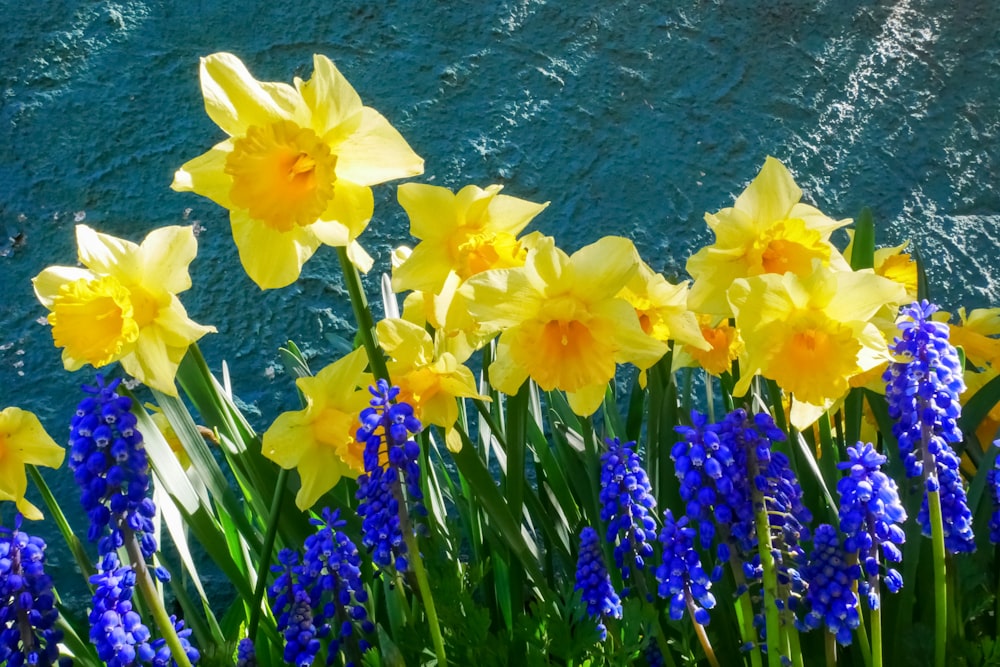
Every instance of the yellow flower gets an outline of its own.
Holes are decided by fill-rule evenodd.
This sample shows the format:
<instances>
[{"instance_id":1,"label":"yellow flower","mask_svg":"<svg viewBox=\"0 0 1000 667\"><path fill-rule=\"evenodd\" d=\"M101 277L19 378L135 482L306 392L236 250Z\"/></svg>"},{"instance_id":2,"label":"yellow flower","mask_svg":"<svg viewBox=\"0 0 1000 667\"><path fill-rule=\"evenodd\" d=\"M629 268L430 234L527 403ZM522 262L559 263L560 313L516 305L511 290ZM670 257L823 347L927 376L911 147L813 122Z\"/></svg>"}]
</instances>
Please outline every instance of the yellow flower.
<instances>
[{"instance_id":1,"label":"yellow flower","mask_svg":"<svg viewBox=\"0 0 1000 667\"><path fill-rule=\"evenodd\" d=\"M950 325L950 341L954 346L963 348L966 356L973 365L979 368L990 366L1000 370L1000 340L991 337L1000 334L1000 308L976 309L967 314L964 308L959 308L958 312L960 323ZM946 313L936 313L934 319L946 321L950 315Z\"/></svg>"},{"instance_id":2,"label":"yellow flower","mask_svg":"<svg viewBox=\"0 0 1000 667\"><path fill-rule=\"evenodd\" d=\"M376 332L380 345L390 358L387 366L393 384L400 388L399 401L407 402L414 408L415 416L425 424L433 424L444 428L447 446L453 451L461 450L461 438L454 426L458 416L457 398L490 399L478 393L473 373L448 351L436 351L434 341L423 327L402 319L384 319L377 324Z\"/></svg>"},{"instance_id":3,"label":"yellow flower","mask_svg":"<svg viewBox=\"0 0 1000 667\"><path fill-rule=\"evenodd\" d=\"M262 437L262 453L284 469L298 468L302 485L296 497L296 503L300 510L307 510L345 475L356 476L364 472L363 459L363 446L355 441L355 434L360 425L359 414L368 404L371 396L367 389L372 383L372 376L364 372L368 362L364 349L360 348L323 369L316 376L299 378L295 383L307 403L304 410L281 413Z\"/></svg>"},{"instance_id":4,"label":"yellow flower","mask_svg":"<svg viewBox=\"0 0 1000 667\"><path fill-rule=\"evenodd\" d=\"M315 54L313 78L306 82L296 78L293 85L256 81L237 57L227 53L218 53L201 59L201 82L207 114L230 137L177 170L172 186L177 191L194 191L229 209L233 235L246 273L263 289L283 287L297 280L302 266L321 244L346 247L349 257L364 272L372 266L372 260L356 241L369 222L374 207L370 185L423 173L423 162L384 117L362 103L358 95L329 59Z\"/></svg>"},{"instance_id":5,"label":"yellow flower","mask_svg":"<svg viewBox=\"0 0 1000 667\"><path fill-rule=\"evenodd\" d=\"M849 265L829 241L830 234L836 229L850 223L849 219L838 221L830 219L816 208L799 202L802 194L785 165L769 156L759 174L737 199L733 207L724 209L715 214L705 214L705 220L716 236L715 243L700 250L687 261L687 270L695 278L688 304L694 311L727 317L732 314L725 294L734 280L768 273L781 274L791 272L803 277L811 273L814 260L838 270L849 270Z\"/></svg>"},{"instance_id":6,"label":"yellow flower","mask_svg":"<svg viewBox=\"0 0 1000 667\"><path fill-rule=\"evenodd\" d=\"M543 239L529 252L524 268L488 271L471 277L462 288L472 315L489 326L501 329L496 360L488 367L492 385L507 394L514 394L529 376L545 391L556 389L565 391L571 407L578 415L590 415L601 405L608 382L614 377L617 363L633 363L641 369L649 368L665 354L667 345L648 336L642 329L633 306L617 296L635 273L640 260L632 242L619 237L606 237L569 256L555 247L552 239Z\"/></svg>"},{"instance_id":7,"label":"yellow flower","mask_svg":"<svg viewBox=\"0 0 1000 667\"><path fill-rule=\"evenodd\" d=\"M678 285L668 282L662 274L656 273L641 259L637 271L618 295L632 305L635 310L642 328L651 337L664 342L671 340L703 350L709 350L709 344L703 336L696 315L687 308L688 293L686 281Z\"/></svg>"},{"instance_id":8,"label":"yellow flower","mask_svg":"<svg viewBox=\"0 0 1000 667\"><path fill-rule=\"evenodd\" d=\"M39 509L26 499L27 481L25 470L25 464L41 465L56 468L63 463L65 452L45 431L38 418L33 413L14 407L9 407L0 411L0 500L14 501L18 510L27 518L33 520L41 520L43 516Z\"/></svg>"},{"instance_id":9,"label":"yellow flower","mask_svg":"<svg viewBox=\"0 0 1000 667\"><path fill-rule=\"evenodd\" d=\"M710 345L710 349L706 350L689 345L684 345L675 353L674 368L681 368L699 366L705 369L709 374L718 376L731 370L732 364L744 350L744 343L737 329L729 324L728 319L722 319L718 324L712 325L713 319L719 319L706 314L698 314L697 317L703 339Z\"/></svg>"},{"instance_id":10,"label":"yellow flower","mask_svg":"<svg viewBox=\"0 0 1000 667\"><path fill-rule=\"evenodd\" d=\"M441 290L450 272L455 272L461 281L487 270L523 266L527 250L515 237L549 204L537 204L499 193L502 186L490 185L485 190L473 185L466 186L456 194L446 188L418 183L406 183L397 188L399 202L409 216L411 235L420 240L408 258L393 271L392 283L394 291L417 290L436 293Z\"/></svg>"},{"instance_id":11,"label":"yellow flower","mask_svg":"<svg viewBox=\"0 0 1000 667\"><path fill-rule=\"evenodd\" d=\"M876 274L883 276L901 284L906 287L909 300L914 302L917 298L918 284L918 269L917 264L908 253L904 252L910 242L906 241L898 246L874 249L873 267ZM855 235L853 230L845 230L851 239L844 253L845 260L850 264L852 256Z\"/></svg>"},{"instance_id":12,"label":"yellow flower","mask_svg":"<svg viewBox=\"0 0 1000 667\"><path fill-rule=\"evenodd\" d=\"M769 274L736 280L729 291L729 299L746 346L745 362L740 369L743 373L734 391L738 395L745 393L754 374L758 372L774 381L796 401L817 408L792 411L792 422L798 428L805 428L837 399L848 391L851 378L878 365L889 358L887 341L871 319L884 305L906 301L904 287L870 271L846 272L832 271L817 264L813 273L803 279L791 272L783 275Z\"/></svg>"},{"instance_id":13,"label":"yellow flower","mask_svg":"<svg viewBox=\"0 0 1000 667\"><path fill-rule=\"evenodd\" d=\"M154 389L173 396L177 395L174 379L179 364L190 345L216 328L197 324L189 318L177 295L191 287L188 266L198 251L192 228L172 226L151 231L140 245L97 232L84 225L77 225L76 231L80 262L87 268L50 266L33 279L36 296L50 312L48 316L56 346L63 348L62 358L66 370L76 370L87 364L97 367L119 360L126 372Z\"/></svg>"}]
</instances>

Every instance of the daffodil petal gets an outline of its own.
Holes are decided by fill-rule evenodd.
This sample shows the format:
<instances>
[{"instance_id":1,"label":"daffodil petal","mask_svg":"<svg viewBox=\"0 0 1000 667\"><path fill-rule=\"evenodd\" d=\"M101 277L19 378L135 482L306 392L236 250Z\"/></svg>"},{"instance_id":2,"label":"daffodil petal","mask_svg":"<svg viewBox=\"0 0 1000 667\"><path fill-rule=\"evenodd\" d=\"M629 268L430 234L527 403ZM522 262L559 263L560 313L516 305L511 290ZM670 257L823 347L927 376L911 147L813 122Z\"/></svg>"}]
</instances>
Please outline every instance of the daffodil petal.
<instances>
[{"instance_id":1,"label":"daffodil petal","mask_svg":"<svg viewBox=\"0 0 1000 667\"><path fill-rule=\"evenodd\" d=\"M490 365L488 369L490 384L498 390L509 395L515 395L528 377L528 373L525 368L513 362L510 346L502 333L498 346L497 357Z\"/></svg>"},{"instance_id":2,"label":"daffodil petal","mask_svg":"<svg viewBox=\"0 0 1000 667\"><path fill-rule=\"evenodd\" d=\"M574 392L566 392L566 397L571 408L575 414L585 417L594 414L600 406L603 401L606 391L608 385L600 384L596 384L583 387Z\"/></svg>"},{"instance_id":3,"label":"daffodil petal","mask_svg":"<svg viewBox=\"0 0 1000 667\"><path fill-rule=\"evenodd\" d=\"M398 268L394 269L392 276L393 291L400 292L408 290L436 292L441 289L448 278L453 272L451 268L451 258L445 246L441 244L420 243L413 250L409 257Z\"/></svg>"},{"instance_id":4,"label":"daffodil petal","mask_svg":"<svg viewBox=\"0 0 1000 667\"><path fill-rule=\"evenodd\" d=\"M376 324L376 336L381 346L395 361L409 368L419 364L424 365L430 362L433 356L433 343L430 336L424 328L403 319L383 319Z\"/></svg>"},{"instance_id":5,"label":"daffodil petal","mask_svg":"<svg viewBox=\"0 0 1000 667\"><path fill-rule=\"evenodd\" d=\"M840 272L836 273L836 289L826 309L832 318L842 321L861 320L868 320L881 308L887 304L903 304L908 298L905 286L875 274L869 270L844 273Z\"/></svg>"},{"instance_id":6,"label":"daffodil petal","mask_svg":"<svg viewBox=\"0 0 1000 667\"><path fill-rule=\"evenodd\" d=\"M533 317L537 314L541 302L539 296L528 282L528 278L524 269L499 269L485 272L475 275L463 284L459 292L466 300L470 312L474 318L482 322L488 322L490 326L501 329L508 327Z\"/></svg>"},{"instance_id":7,"label":"daffodil petal","mask_svg":"<svg viewBox=\"0 0 1000 667\"><path fill-rule=\"evenodd\" d=\"M322 243L310 229L296 226L289 232L276 231L261 221L252 219L246 211L233 210L230 217L233 237L239 251L241 261L248 275L262 289L272 289L287 286L298 278L303 265Z\"/></svg>"},{"instance_id":8,"label":"daffodil petal","mask_svg":"<svg viewBox=\"0 0 1000 667\"><path fill-rule=\"evenodd\" d=\"M529 251L527 260L524 267L525 276L533 288L540 293L546 294L550 291L561 291L574 284L573 279L574 275L571 260L562 250L555 246L555 240L551 237L544 237Z\"/></svg>"},{"instance_id":9,"label":"daffodil petal","mask_svg":"<svg viewBox=\"0 0 1000 667\"><path fill-rule=\"evenodd\" d=\"M180 192L193 192L209 198L221 206L230 209L233 205L229 195L233 185L232 177L225 172L226 161L233 149L233 141L227 139L203 154L187 162L175 172L171 188Z\"/></svg>"},{"instance_id":10,"label":"daffodil petal","mask_svg":"<svg viewBox=\"0 0 1000 667\"><path fill-rule=\"evenodd\" d=\"M548 206L549 202L539 204L508 195L496 195L484 212L483 217L484 225L496 231L516 235L522 231L532 220Z\"/></svg>"},{"instance_id":11,"label":"daffodil petal","mask_svg":"<svg viewBox=\"0 0 1000 667\"><path fill-rule=\"evenodd\" d=\"M356 240L352 240L347 247L347 254L348 258L357 269L363 273L370 271L375 261Z\"/></svg>"},{"instance_id":12,"label":"daffodil petal","mask_svg":"<svg viewBox=\"0 0 1000 667\"><path fill-rule=\"evenodd\" d=\"M262 452L266 457L285 469L290 469L298 466L306 449L306 445L312 438L311 411L305 410L285 412L279 415L265 432L262 438Z\"/></svg>"},{"instance_id":13,"label":"daffodil petal","mask_svg":"<svg viewBox=\"0 0 1000 667\"><path fill-rule=\"evenodd\" d=\"M456 224L456 195L444 187L412 182L399 185L397 189L398 202L407 214L410 222L410 234L420 240L442 241L448 238Z\"/></svg>"},{"instance_id":14,"label":"daffodil petal","mask_svg":"<svg viewBox=\"0 0 1000 667\"><path fill-rule=\"evenodd\" d=\"M297 467L301 481L301 487L296 496L296 505L300 510L305 511L314 505L321 496L334 487L349 469L331 448L314 448L305 451Z\"/></svg>"},{"instance_id":15,"label":"daffodil petal","mask_svg":"<svg viewBox=\"0 0 1000 667\"><path fill-rule=\"evenodd\" d=\"M347 238L340 236L340 231L319 224L313 231L324 244L335 246L346 246L349 241L357 238L366 228L373 214L373 196L371 188L347 181L338 179L334 188L334 194L329 205L323 213L321 222L337 222L347 231Z\"/></svg>"},{"instance_id":16,"label":"daffodil petal","mask_svg":"<svg viewBox=\"0 0 1000 667\"><path fill-rule=\"evenodd\" d=\"M779 220L787 217L791 209L801 199L802 191L795 183L791 174L785 166L775 158L768 156L758 175L737 199L735 207L749 213L752 218L759 220Z\"/></svg>"},{"instance_id":17,"label":"daffodil petal","mask_svg":"<svg viewBox=\"0 0 1000 667\"><path fill-rule=\"evenodd\" d=\"M152 230L143 241L138 250L138 261L142 267L143 284L156 285L174 295L192 287L188 267L197 254L197 242L191 227L169 226Z\"/></svg>"},{"instance_id":18,"label":"daffodil petal","mask_svg":"<svg viewBox=\"0 0 1000 667\"><path fill-rule=\"evenodd\" d=\"M6 448L12 448L16 453L16 457L25 463L53 468L57 468L64 462L65 450L48 435L37 416L30 412L18 408L10 407L2 412L3 417L0 421L0 440L6 440ZM5 459L10 456L11 452L5 453Z\"/></svg>"},{"instance_id":19,"label":"daffodil petal","mask_svg":"<svg viewBox=\"0 0 1000 667\"><path fill-rule=\"evenodd\" d=\"M362 110L361 126L337 147L337 176L352 182L368 186L399 178L405 178L423 173L423 161L410 147L400 134L383 116L373 109L366 107Z\"/></svg>"},{"instance_id":20,"label":"daffodil petal","mask_svg":"<svg viewBox=\"0 0 1000 667\"><path fill-rule=\"evenodd\" d=\"M314 68L312 78L306 82L297 82L299 92L312 113L313 118L311 127L321 137L346 122L360 123L360 118L355 119L362 111L362 102L356 91L328 57L316 53L313 60Z\"/></svg>"},{"instance_id":21,"label":"daffodil petal","mask_svg":"<svg viewBox=\"0 0 1000 667\"><path fill-rule=\"evenodd\" d=\"M606 236L574 253L571 257L575 282L574 290L577 294L586 295L587 300L594 300L610 298L618 294L637 270L641 261L633 243L629 240L621 237Z\"/></svg>"},{"instance_id":22,"label":"daffodil petal","mask_svg":"<svg viewBox=\"0 0 1000 667\"><path fill-rule=\"evenodd\" d=\"M79 259L88 268L100 275L116 276L126 282L139 282L141 278L141 267L137 255L138 245L129 241L98 232L85 225L76 225L76 231Z\"/></svg>"},{"instance_id":23,"label":"daffodil petal","mask_svg":"<svg viewBox=\"0 0 1000 667\"><path fill-rule=\"evenodd\" d=\"M200 66L200 76L206 111L210 118L230 136L242 136L250 126L266 126L288 117L288 114L274 98L273 94L264 88L249 72L244 64L234 55L227 53L217 53L201 59Z\"/></svg>"},{"instance_id":24,"label":"daffodil petal","mask_svg":"<svg viewBox=\"0 0 1000 667\"><path fill-rule=\"evenodd\" d=\"M79 280L90 280L96 278L90 270L76 267L51 266L45 269L32 279L35 294L43 306L51 310L55 299L59 295L61 286Z\"/></svg>"},{"instance_id":25,"label":"daffodil petal","mask_svg":"<svg viewBox=\"0 0 1000 667\"><path fill-rule=\"evenodd\" d=\"M170 351L154 327L147 327L141 331L132 353L125 356L120 361L127 373L150 387L170 396L177 396L178 392L174 380L180 360L176 354L172 356Z\"/></svg>"}]
</instances>

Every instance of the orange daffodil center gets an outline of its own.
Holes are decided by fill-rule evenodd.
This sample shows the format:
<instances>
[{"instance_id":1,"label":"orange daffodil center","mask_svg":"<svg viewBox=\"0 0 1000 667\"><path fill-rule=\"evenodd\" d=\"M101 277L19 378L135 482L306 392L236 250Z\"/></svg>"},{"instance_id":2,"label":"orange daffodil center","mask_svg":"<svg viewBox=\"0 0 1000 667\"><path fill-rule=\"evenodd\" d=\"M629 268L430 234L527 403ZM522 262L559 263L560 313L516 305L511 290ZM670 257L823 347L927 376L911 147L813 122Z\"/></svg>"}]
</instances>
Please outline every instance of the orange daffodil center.
<instances>
[{"instance_id":1,"label":"orange daffodil center","mask_svg":"<svg viewBox=\"0 0 1000 667\"><path fill-rule=\"evenodd\" d=\"M178 366L189 345L215 329L191 321L176 294L190 288L188 265L196 255L197 245L191 228L167 227L155 230L139 245L97 232L80 224L76 229L80 260L86 268L50 266L33 279L36 296L50 312L48 316L56 346L63 349L62 358L66 370L76 370L87 364L98 367L120 360L127 373L151 387L169 395L177 395L174 379Z\"/></svg>"},{"instance_id":2,"label":"orange daffodil center","mask_svg":"<svg viewBox=\"0 0 1000 667\"><path fill-rule=\"evenodd\" d=\"M903 286L868 271L832 271L815 262L813 272L802 279L794 273L761 275L736 280L727 293L736 319L736 325L745 341L745 361L742 365L743 373L734 391L737 396L745 393L754 374L758 372L773 380L794 398L791 421L799 429L807 427L848 390L850 379L889 360L887 342L872 320L881 308L901 304L907 297Z\"/></svg>"},{"instance_id":3,"label":"orange daffodil center","mask_svg":"<svg viewBox=\"0 0 1000 667\"><path fill-rule=\"evenodd\" d=\"M560 389L566 392L571 407L579 415L590 415L600 406L608 382L614 377L616 363L632 363L643 369L650 367L666 352L666 344L647 335L642 329L634 308L618 295L638 269L640 260L631 241L616 237L606 237L569 256L558 249L550 238L540 240L529 252L523 268L487 271L470 278L462 288L472 315L487 324L501 330L496 359L489 369L492 384L504 393L514 394L529 376L544 390Z\"/></svg>"},{"instance_id":4,"label":"orange daffodil center","mask_svg":"<svg viewBox=\"0 0 1000 667\"><path fill-rule=\"evenodd\" d=\"M776 159L769 157L758 175L737 199L733 207L704 216L716 237L715 243L700 250L688 259L687 270L694 278L688 305L695 311L718 316L732 316L725 294L734 280L764 274L782 274L790 272L803 277L810 274L815 262L839 270L850 270L849 265L828 240L832 231L847 224L850 220L833 221L815 208L800 202L802 193L785 167Z\"/></svg>"},{"instance_id":5,"label":"orange daffodil center","mask_svg":"<svg viewBox=\"0 0 1000 667\"><path fill-rule=\"evenodd\" d=\"M245 136L233 141L233 149L226 159L224 170L232 179L230 197L234 205L247 210L251 216L275 231L288 232L295 226L309 226L320 217L334 195L336 157L311 129L298 127L295 123L285 120L263 127L250 126Z\"/></svg>"},{"instance_id":6,"label":"orange daffodil center","mask_svg":"<svg viewBox=\"0 0 1000 667\"><path fill-rule=\"evenodd\" d=\"M293 85L256 81L237 57L221 52L201 60L201 83L207 113L230 137L181 167L174 176L173 189L196 192L229 209L233 234L245 271L261 289L279 288L296 281L304 264L322 244L346 248L349 260L365 272L374 262L356 241L371 219L373 208L372 185L423 173L423 162L379 112L362 105L360 98L329 59L315 55L313 76L309 81L295 80Z\"/></svg>"}]
</instances>

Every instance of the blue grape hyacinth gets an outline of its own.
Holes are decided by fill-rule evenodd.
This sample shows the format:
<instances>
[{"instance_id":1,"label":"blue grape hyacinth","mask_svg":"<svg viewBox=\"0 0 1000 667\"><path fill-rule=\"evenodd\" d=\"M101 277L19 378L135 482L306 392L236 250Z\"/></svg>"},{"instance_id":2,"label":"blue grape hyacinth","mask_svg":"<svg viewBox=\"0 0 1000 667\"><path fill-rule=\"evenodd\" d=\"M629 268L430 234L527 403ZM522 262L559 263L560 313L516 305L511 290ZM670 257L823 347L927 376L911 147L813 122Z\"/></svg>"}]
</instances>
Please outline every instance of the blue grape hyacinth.
<instances>
[{"instance_id":1,"label":"blue grape hyacinth","mask_svg":"<svg viewBox=\"0 0 1000 667\"><path fill-rule=\"evenodd\" d=\"M707 610L714 608L716 601L711 591L711 580L702 567L700 558L694 547L695 530L688 525L688 516L683 516L675 521L672 513L668 508L664 514L664 524L659 536L663 549L662 561L656 572L659 596L669 600L669 615L672 620L681 620L686 611L690 611L694 621L703 626L708 625L710 618Z\"/></svg>"},{"instance_id":2,"label":"blue grape hyacinth","mask_svg":"<svg viewBox=\"0 0 1000 667\"><path fill-rule=\"evenodd\" d=\"M16 667L23 665L46 667L58 664L58 644L63 634L54 626L58 617L51 578L45 571L45 541L21 531L22 516L16 514L14 529L0 528L0 664Z\"/></svg>"},{"instance_id":3,"label":"blue grape hyacinth","mask_svg":"<svg viewBox=\"0 0 1000 667\"><path fill-rule=\"evenodd\" d=\"M348 666L360 664L360 656L372 646L365 637L375 629L365 605L368 596L361 577L361 559L357 547L339 528L344 525L337 510L323 509L322 518L310 519L317 531L306 539L302 555L286 548L279 553L279 564L271 568L279 575L271 587L272 608L278 621L277 626L285 639L284 660L290 664L309 667L322 647L323 640L328 640L327 664L331 666L342 653Z\"/></svg>"},{"instance_id":4,"label":"blue grape hyacinth","mask_svg":"<svg viewBox=\"0 0 1000 667\"><path fill-rule=\"evenodd\" d=\"M875 450L872 444L859 442L856 446L847 448L848 460L838 464L839 469L848 470L848 474L838 482L837 489L841 496L839 511L840 528L845 537L844 548L846 552L855 554L864 571L859 584L859 596L867 602L870 609L878 609L880 601L879 579L882 571L880 555L889 563L899 563L903 559L899 546L905 542L905 534L900 525L908 518L899 497L896 483L880 469L887 459ZM890 592L898 592L902 585L902 576L895 568L886 568L885 579Z\"/></svg>"},{"instance_id":5,"label":"blue grape hyacinth","mask_svg":"<svg viewBox=\"0 0 1000 667\"><path fill-rule=\"evenodd\" d=\"M605 618L621 619L623 611L620 598L615 590L602 554L597 531L588 526L581 530L579 555L576 572L574 590L581 591L581 599L586 605L587 613L597 621L597 629L602 642L607 636L607 629L603 622Z\"/></svg>"},{"instance_id":6,"label":"blue grape hyacinth","mask_svg":"<svg viewBox=\"0 0 1000 667\"><path fill-rule=\"evenodd\" d=\"M613 545L615 562L625 580L629 580L632 566L640 570L645 569L645 561L654 555L652 543L656 540L656 525L652 515L656 505L646 471L642 466L639 455L632 449L634 443L623 443L617 438L606 440L609 448L601 457L600 489L601 519L607 523L606 540Z\"/></svg>"},{"instance_id":7,"label":"blue grape hyacinth","mask_svg":"<svg viewBox=\"0 0 1000 667\"><path fill-rule=\"evenodd\" d=\"M122 380L116 379L106 383L99 374L95 386L84 386L83 391L88 395L79 404L71 422L69 466L81 491L81 503L90 520L87 539L98 542L99 553L103 555L123 546L128 532L135 535L145 559L150 559L157 548L152 520L156 510L154 503L148 496L150 487L149 461L143 444L143 436L136 427L137 419L132 413L133 401L129 396L117 392ZM166 572L159 570L157 576L164 577Z\"/></svg>"},{"instance_id":8,"label":"blue grape hyacinth","mask_svg":"<svg viewBox=\"0 0 1000 667\"><path fill-rule=\"evenodd\" d=\"M426 514L420 482L420 445L411 437L421 431L422 425L414 415L413 407L404 402L395 402L400 390L381 379L370 390L373 396L368 407L360 413L361 424L356 437L365 447L363 458L365 473L358 477L358 488L356 496L360 503L357 511L363 520L362 544L371 550L374 562L381 567L394 566L397 571L406 571L409 567L406 539L414 530L413 519Z\"/></svg>"},{"instance_id":9,"label":"blue grape hyacinth","mask_svg":"<svg viewBox=\"0 0 1000 667\"><path fill-rule=\"evenodd\" d=\"M891 363L883 376L890 417L894 419L893 434L897 439L908 477L923 477L925 494L917 519L925 536L931 533L927 493L940 493L946 550L952 553L972 552L975 548L972 520L959 467L959 459L951 445L964 440L958 421L961 414L959 395L966 389L957 350L950 344L948 324L930 319L938 307L924 300L903 309L898 323L899 333L890 347L898 360Z\"/></svg>"},{"instance_id":10,"label":"blue grape hyacinth","mask_svg":"<svg viewBox=\"0 0 1000 667\"><path fill-rule=\"evenodd\" d=\"M807 586L804 598L809 610L801 623L806 630L825 627L841 645L851 644L853 631L859 627L861 620L858 604L858 597L853 588L854 582L861 576L860 566L847 564L845 552L841 547L836 530L830 524L821 524L816 530L814 536L814 549L802 573Z\"/></svg>"}]
</instances>

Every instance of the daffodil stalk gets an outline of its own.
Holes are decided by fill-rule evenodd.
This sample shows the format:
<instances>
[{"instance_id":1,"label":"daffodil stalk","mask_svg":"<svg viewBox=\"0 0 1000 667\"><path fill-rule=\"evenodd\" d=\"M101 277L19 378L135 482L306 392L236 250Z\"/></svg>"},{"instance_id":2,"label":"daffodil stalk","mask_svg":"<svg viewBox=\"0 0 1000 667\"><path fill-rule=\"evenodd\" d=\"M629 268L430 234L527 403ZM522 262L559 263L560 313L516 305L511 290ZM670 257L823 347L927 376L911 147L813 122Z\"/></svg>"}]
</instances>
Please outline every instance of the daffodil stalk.
<instances>
[{"instance_id":1,"label":"daffodil stalk","mask_svg":"<svg viewBox=\"0 0 1000 667\"><path fill-rule=\"evenodd\" d=\"M947 572L946 574L944 528L940 494L939 488L932 491L927 491L927 499L929 516L931 527L932 557L932 565L934 581L935 617L935 667L945 667L946 661L947 633Z\"/></svg>"},{"instance_id":2,"label":"daffodil stalk","mask_svg":"<svg viewBox=\"0 0 1000 667\"><path fill-rule=\"evenodd\" d=\"M277 536L282 503L285 494L283 493L289 473L288 469L283 468L279 470L273 498L269 515L267 528L258 567L250 618L248 624L247 636L255 641L261 614L262 600L267 589L268 573L270 569L271 556Z\"/></svg>"},{"instance_id":3,"label":"daffodil stalk","mask_svg":"<svg viewBox=\"0 0 1000 667\"><path fill-rule=\"evenodd\" d=\"M80 540L71 528L62 510L44 479L35 465L27 464L26 468L48 509L51 513L65 541L72 553L81 572L87 580L95 573L93 565Z\"/></svg>"},{"instance_id":4,"label":"daffodil stalk","mask_svg":"<svg viewBox=\"0 0 1000 667\"><path fill-rule=\"evenodd\" d=\"M124 541L124 545L135 574L137 586L163 638L170 650L172 658L177 667L192 667L185 650L178 636L174 625L166 611L151 576L137 538L125 521L121 520L119 525Z\"/></svg>"}]
</instances>

